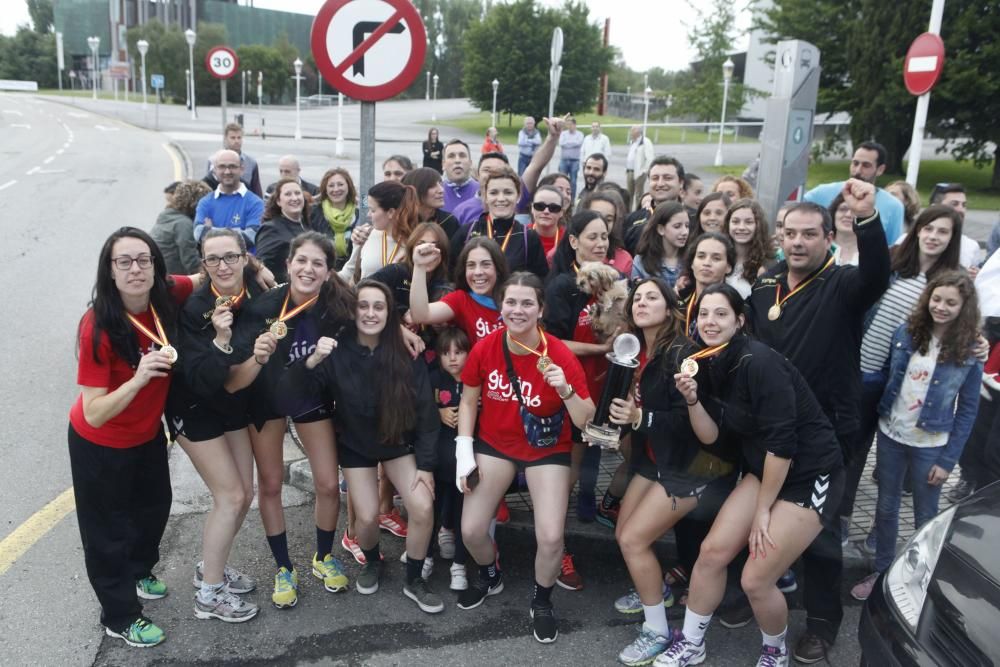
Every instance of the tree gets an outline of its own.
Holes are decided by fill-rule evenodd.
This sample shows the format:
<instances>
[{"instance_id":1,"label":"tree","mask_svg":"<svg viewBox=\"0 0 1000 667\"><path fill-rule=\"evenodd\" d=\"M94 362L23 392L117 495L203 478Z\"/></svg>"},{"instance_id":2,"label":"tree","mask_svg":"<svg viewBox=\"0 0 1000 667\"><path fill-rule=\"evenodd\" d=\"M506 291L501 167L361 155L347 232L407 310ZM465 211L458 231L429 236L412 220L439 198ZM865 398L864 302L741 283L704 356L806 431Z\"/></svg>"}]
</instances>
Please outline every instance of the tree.
<instances>
[{"instance_id":1,"label":"tree","mask_svg":"<svg viewBox=\"0 0 1000 667\"><path fill-rule=\"evenodd\" d=\"M36 81L40 88L53 88L57 85L55 37L53 33L41 34L22 25L13 37L0 36L0 79L7 79Z\"/></svg>"},{"instance_id":2,"label":"tree","mask_svg":"<svg viewBox=\"0 0 1000 667\"><path fill-rule=\"evenodd\" d=\"M543 116L548 114L550 47L554 27L561 26L564 36L564 48L561 63L563 69L556 104L557 112L588 110L593 107L598 89L598 77L611 66L613 52L603 46L600 28L589 21L589 11L582 2L569 0L559 9L539 9L532 0L517 0L511 3L494 5L482 19L471 24L464 36L464 93L482 109L492 108L492 79L501 81L497 101L498 113Z\"/></svg>"},{"instance_id":3,"label":"tree","mask_svg":"<svg viewBox=\"0 0 1000 667\"><path fill-rule=\"evenodd\" d=\"M288 83L290 76L294 76L290 60L286 64L286 58L279 49L270 46L258 45L246 45L237 48L237 53L240 60L240 68L244 70L264 73L263 84L263 91L270 104L280 100L285 87ZM253 82L255 91L256 77Z\"/></svg>"},{"instance_id":4,"label":"tree","mask_svg":"<svg viewBox=\"0 0 1000 667\"><path fill-rule=\"evenodd\" d=\"M32 21L34 31L40 34L48 34L51 30L54 24L54 13L52 0L26 0L28 11Z\"/></svg>"}]
</instances>

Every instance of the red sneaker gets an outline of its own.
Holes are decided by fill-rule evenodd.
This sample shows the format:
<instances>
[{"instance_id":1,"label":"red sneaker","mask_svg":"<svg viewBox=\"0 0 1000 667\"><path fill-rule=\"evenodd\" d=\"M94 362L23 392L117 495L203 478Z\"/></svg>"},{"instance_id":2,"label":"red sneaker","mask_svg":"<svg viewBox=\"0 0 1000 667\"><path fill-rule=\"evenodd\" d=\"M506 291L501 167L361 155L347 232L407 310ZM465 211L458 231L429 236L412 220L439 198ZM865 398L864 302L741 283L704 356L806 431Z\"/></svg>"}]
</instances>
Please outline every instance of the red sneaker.
<instances>
[{"instance_id":1,"label":"red sneaker","mask_svg":"<svg viewBox=\"0 0 1000 667\"><path fill-rule=\"evenodd\" d=\"M498 525L505 525L509 523L510 519L510 513L507 505L505 499L501 499L496 516L496 521Z\"/></svg>"},{"instance_id":2,"label":"red sneaker","mask_svg":"<svg viewBox=\"0 0 1000 667\"><path fill-rule=\"evenodd\" d=\"M566 552L562 559L561 572L557 579L557 584L561 587L567 590L576 591L582 590L584 586L582 578L576 570L574 564L572 555Z\"/></svg>"},{"instance_id":3,"label":"red sneaker","mask_svg":"<svg viewBox=\"0 0 1000 667\"><path fill-rule=\"evenodd\" d=\"M366 558L356 539L350 537L345 530L342 537L341 544L342 548L353 556L357 563L364 565L366 562Z\"/></svg>"},{"instance_id":4,"label":"red sneaker","mask_svg":"<svg viewBox=\"0 0 1000 667\"><path fill-rule=\"evenodd\" d=\"M379 527L383 530L387 531L396 536L405 538L407 535L407 524L400 514L398 509L394 507L389 513L379 515L378 519Z\"/></svg>"}]
</instances>

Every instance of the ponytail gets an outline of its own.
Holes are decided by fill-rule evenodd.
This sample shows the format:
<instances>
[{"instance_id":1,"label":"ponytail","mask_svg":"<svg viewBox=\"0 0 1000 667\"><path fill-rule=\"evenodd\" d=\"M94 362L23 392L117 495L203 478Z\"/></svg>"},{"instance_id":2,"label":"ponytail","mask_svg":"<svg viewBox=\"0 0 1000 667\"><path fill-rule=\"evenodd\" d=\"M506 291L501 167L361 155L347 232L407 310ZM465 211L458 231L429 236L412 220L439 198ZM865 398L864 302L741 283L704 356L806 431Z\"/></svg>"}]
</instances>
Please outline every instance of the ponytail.
<instances>
[{"instance_id":1,"label":"ponytail","mask_svg":"<svg viewBox=\"0 0 1000 667\"><path fill-rule=\"evenodd\" d=\"M414 228L419 221L419 199L416 189L411 185L406 185L393 181L383 181L370 188L368 195L379 203L380 207L389 210L396 210L396 214L393 232L393 237L397 243L405 243Z\"/></svg>"}]
</instances>

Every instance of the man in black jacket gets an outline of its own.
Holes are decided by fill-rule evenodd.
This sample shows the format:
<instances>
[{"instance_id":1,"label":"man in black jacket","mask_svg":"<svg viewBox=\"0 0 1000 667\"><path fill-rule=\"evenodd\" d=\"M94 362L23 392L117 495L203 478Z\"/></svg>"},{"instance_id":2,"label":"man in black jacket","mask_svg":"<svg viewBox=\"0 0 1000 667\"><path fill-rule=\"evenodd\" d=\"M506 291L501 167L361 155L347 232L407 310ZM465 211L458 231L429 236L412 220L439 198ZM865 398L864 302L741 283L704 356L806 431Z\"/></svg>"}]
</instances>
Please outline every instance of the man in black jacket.
<instances>
[{"instance_id":1,"label":"man in black jacket","mask_svg":"<svg viewBox=\"0 0 1000 667\"><path fill-rule=\"evenodd\" d=\"M830 252L833 224L828 210L810 202L793 205L785 215L782 245L786 259L755 283L749 301L749 326L759 339L787 357L803 375L833 425L846 460L853 451L859 428L860 372L860 347L864 314L886 291L890 274L890 255L883 227L875 207L875 186L858 179L849 179L841 191L854 216L859 258L858 267L835 265ZM819 661L836 638L843 613L840 598L842 559L839 524L827 525L803 556L805 579L804 601L807 613L807 631L795 646L794 659L807 664Z\"/></svg>"}]
</instances>

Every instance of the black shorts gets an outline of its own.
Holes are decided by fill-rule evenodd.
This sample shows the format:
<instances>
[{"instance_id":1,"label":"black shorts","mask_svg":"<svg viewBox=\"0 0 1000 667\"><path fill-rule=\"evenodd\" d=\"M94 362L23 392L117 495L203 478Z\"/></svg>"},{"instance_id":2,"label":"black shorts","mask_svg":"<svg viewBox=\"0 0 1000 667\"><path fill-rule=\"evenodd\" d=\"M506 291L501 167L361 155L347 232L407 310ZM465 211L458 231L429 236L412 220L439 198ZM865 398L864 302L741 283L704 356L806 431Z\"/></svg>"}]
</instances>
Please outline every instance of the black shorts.
<instances>
[{"instance_id":1,"label":"black shorts","mask_svg":"<svg viewBox=\"0 0 1000 667\"><path fill-rule=\"evenodd\" d=\"M411 447L401 448L398 455L388 457L374 458L367 456L352 449L338 442L337 449L339 466L342 468L375 468L380 463L384 461L389 461L409 455L414 454Z\"/></svg>"},{"instance_id":2,"label":"black shorts","mask_svg":"<svg viewBox=\"0 0 1000 667\"><path fill-rule=\"evenodd\" d=\"M318 407L301 414L291 417L293 423L297 424L301 424L317 422L326 419L332 419L333 415L333 410L331 405L322 405ZM255 408L251 407L252 414L250 418L250 423L254 424L258 432L262 429L265 423L277 419L287 419L284 415L279 414L270 409L261 409L259 405Z\"/></svg>"},{"instance_id":3,"label":"black shorts","mask_svg":"<svg viewBox=\"0 0 1000 667\"><path fill-rule=\"evenodd\" d=\"M669 497L680 498L693 497L700 503L704 494L708 490L723 493L725 497L735 484L736 475L732 474L713 479L699 479L683 475L664 474L659 471L655 463L648 456L644 450L637 449L633 450L630 468L633 473L651 481L659 483L664 489Z\"/></svg>"},{"instance_id":4,"label":"black shorts","mask_svg":"<svg viewBox=\"0 0 1000 667\"><path fill-rule=\"evenodd\" d=\"M801 507L816 511L824 525L831 525L837 515L841 498L844 492L845 476L842 467L835 471L819 474L809 479L784 483L778 494L777 499L786 501Z\"/></svg>"},{"instance_id":5,"label":"black shorts","mask_svg":"<svg viewBox=\"0 0 1000 667\"><path fill-rule=\"evenodd\" d=\"M179 435L192 442L203 442L223 436L226 432L242 430L250 423L249 417L245 409L235 409L222 412L215 410L206 402L178 396L170 398L166 410L167 423L171 441L176 441Z\"/></svg>"},{"instance_id":6,"label":"black shorts","mask_svg":"<svg viewBox=\"0 0 1000 667\"><path fill-rule=\"evenodd\" d=\"M489 456L500 459L509 461L515 464L519 470L531 467L546 465L557 465L570 466L571 456L569 452L559 452L550 454L539 459L528 461L517 459L501 452L477 437L474 442L474 449L475 453Z\"/></svg>"}]
</instances>

